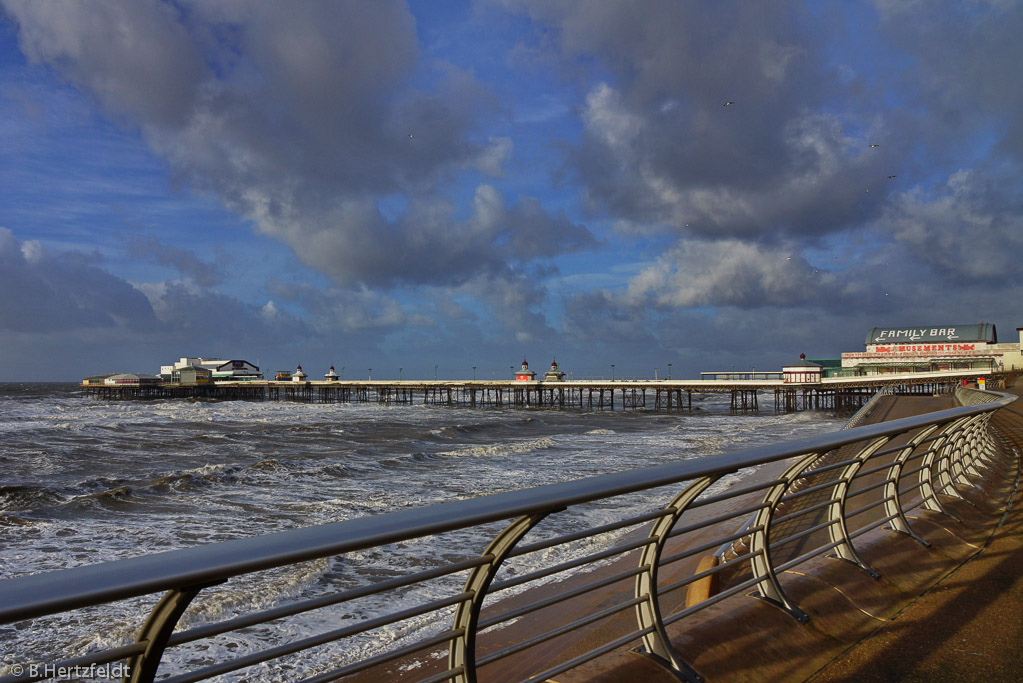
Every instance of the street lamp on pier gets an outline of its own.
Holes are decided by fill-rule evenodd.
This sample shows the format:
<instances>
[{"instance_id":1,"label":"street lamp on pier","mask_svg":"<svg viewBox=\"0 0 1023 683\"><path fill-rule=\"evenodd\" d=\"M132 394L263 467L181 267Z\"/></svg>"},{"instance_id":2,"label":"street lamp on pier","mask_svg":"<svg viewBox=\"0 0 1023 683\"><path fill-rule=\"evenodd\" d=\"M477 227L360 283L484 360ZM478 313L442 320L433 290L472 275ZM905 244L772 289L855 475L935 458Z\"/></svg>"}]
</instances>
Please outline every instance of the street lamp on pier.
<instances>
[{"instance_id":1,"label":"street lamp on pier","mask_svg":"<svg viewBox=\"0 0 1023 683\"><path fill-rule=\"evenodd\" d=\"M368 380L371 381L371 376L372 368L368 368Z\"/></svg>"},{"instance_id":2,"label":"street lamp on pier","mask_svg":"<svg viewBox=\"0 0 1023 683\"><path fill-rule=\"evenodd\" d=\"M399 369L399 381L402 381L403 377L403 369L401 366Z\"/></svg>"},{"instance_id":3,"label":"street lamp on pier","mask_svg":"<svg viewBox=\"0 0 1023 683\"><path fill-rule=\"evenodd\" d=\"M614 370L615 372L615 364L612 363L611 366L611 378L613 382L615 378Z\"/></svg>"},{"instance_id":4,"label":"street lamp on pier","mask_svg":"<svg viewBox=\"0 0 1023 683\"><path fill-rule=\"evenodd\" d=\"M344 376L345 366L342 366L341 369L341 380L344 381Z\"/></svg>"},{"instance_id":5,"label":"street lamp on pier","mask_svg":"<svg viewBox=\"0 0 1023 683\"><path fill-rule=\"evenodd\" d=\"M472 366L473 368L473 381L477 380L476 379L476 372L477 366Z\"/></svg>"},{"instance_id":6,"label":"street lamp on pier","mask_svg":"<svg viewBox=\"0 0 1023 683\"><path fill-rule=\"evenodd\" d=\"M439 365L435 364L435 381L437 381L437 374L438 366Z\"/></svg>"},{"instance_id":7,"label":"street lamp on pier","mask_svg":"<svg viewBox=\"0 0 1023 683\"><path fill-rule=\"evenodd\" d=\"M672 363L667 363L668 371L668 380L670 381L672 378L671 373Z\"/></svg>"}]
</instances>

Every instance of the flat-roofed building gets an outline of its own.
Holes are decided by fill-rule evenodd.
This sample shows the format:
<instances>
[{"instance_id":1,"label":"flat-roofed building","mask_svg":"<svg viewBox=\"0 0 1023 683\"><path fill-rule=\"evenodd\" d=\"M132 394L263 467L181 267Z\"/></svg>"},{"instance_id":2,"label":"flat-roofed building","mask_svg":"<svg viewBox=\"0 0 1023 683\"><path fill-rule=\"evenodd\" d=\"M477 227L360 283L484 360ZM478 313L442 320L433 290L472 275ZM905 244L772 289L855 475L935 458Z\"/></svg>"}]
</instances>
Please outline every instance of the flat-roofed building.
<instances>
[{"instance_id":1,"label":"flat-roofed building","mask_svg":"<svg viewBox=\"0 0 1023 683\"><path fill-rule=\"evenodd\" d=\"M859 375L917 372L935 372L955 370L999 370L1023 367L1023 357L1020 352L1023 341L1023 330L1019 342L998 344L995 325L987 323L968 325L951 325L874 328L866 336L864 352L842 353L842 369L854 368Z\"/></svg>"}]
</instances>

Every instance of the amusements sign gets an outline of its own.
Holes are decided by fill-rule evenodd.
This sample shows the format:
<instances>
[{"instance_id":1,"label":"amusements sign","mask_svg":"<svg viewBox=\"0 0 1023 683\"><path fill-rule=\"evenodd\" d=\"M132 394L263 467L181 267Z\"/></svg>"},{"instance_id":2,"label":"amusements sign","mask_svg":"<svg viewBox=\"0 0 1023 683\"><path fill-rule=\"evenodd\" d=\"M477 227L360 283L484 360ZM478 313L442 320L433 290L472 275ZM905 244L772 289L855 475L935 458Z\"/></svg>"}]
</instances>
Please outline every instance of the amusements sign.
<instances>
[{"instance_id":1,"label":"amusements sign","mask_svg":"<svg viewBox=\"0 0 1023 683\"><path fill-rule=\"evenodd\" d=\"M867 345L867 353L876 354L896 354L913 355L939 353L946 354L951 353L956 354L971 353L976 350L976 344L897 344L895 345Z\"/></svg>"}]
</instances>

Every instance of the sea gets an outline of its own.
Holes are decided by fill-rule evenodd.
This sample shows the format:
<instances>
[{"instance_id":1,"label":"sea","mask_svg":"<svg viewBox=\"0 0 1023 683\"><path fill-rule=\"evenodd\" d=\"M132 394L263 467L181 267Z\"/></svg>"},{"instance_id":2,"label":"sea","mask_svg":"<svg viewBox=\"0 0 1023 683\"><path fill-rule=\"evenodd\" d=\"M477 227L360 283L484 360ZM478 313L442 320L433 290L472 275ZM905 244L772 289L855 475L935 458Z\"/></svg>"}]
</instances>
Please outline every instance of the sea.
<instances>
[{"instance_id":1,"label":"sea","mask_svg":"<svg viewBox=\"0 0 1023 683\"><path fill-rule=\"evenodd\" d=\"M726 452L839 430L850 416L817 411L733 413L727 395L693 395L693 412L452 406L184 400L106 400L83 396L75 384L0 383L0 580L337 521ZM283 568L257 580L243 577L200 595L182 622L190 626L430 566L467 550L482 552L495 531L488 528L447 539L436 538ZM48 662L130 642L155 599L142 598L19 624L0 625L0 676L19 662ZM229 634L165 660L160 673L173 673L275 645L376 615L401 603L457 592L464 576L411 594L353 603L296 617L272 628L265 626ZM370 635L323 647L286 669L265 665L226 676L223 680L287 680L429 634L450 624L447 613L377 630ZM595 505L580 523L600 524L637 512L650 498ZM519 571L529 571L528 558L520 558ZM557 524L548 533L564 532Z\"/></svg>"}]
</instances>

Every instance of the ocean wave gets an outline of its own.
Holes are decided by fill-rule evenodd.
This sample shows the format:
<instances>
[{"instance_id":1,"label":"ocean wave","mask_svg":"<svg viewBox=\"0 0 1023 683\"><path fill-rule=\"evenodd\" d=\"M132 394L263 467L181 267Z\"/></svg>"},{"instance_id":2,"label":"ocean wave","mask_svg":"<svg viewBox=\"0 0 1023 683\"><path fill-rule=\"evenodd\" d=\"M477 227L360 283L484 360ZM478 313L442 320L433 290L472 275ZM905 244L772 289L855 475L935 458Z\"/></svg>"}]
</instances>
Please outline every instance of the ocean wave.
<instances>
[{"instance_id":1,"label":"ocean wave","mask_svg":"<svg viewBox=\"0 0 1023 683\"><path fill-rule=\"evenodd\" d=\"M542 437L536 439L521 441L505 442L486 445L472 446L441 452L440 455L455 457L477 456L490 457L526 453L552 448L557 445L553 438L547 437Z\"/></svg>"},{"instance_id":2,"label":"ocean wave","mask_svg":"<svg viewBox=\"0 0 1023 683\"><path fill-rule=\"evenodd\" d=\"M66 499L62 494L48 487L39 485L15 485L0 485L0 511L7 512L27 512L42 508L49 507L63 503Z\"/></svg>"}]
</instances>

